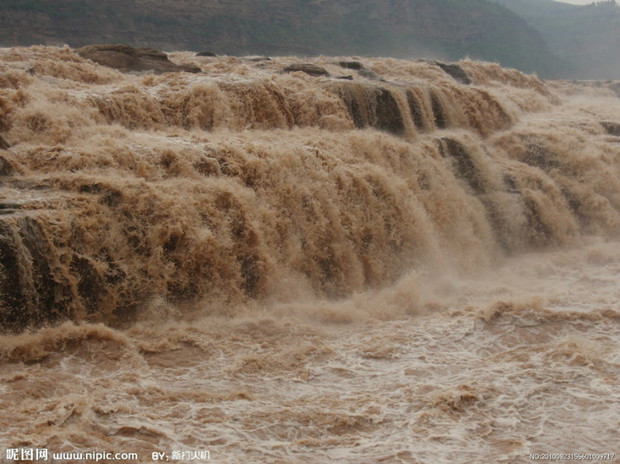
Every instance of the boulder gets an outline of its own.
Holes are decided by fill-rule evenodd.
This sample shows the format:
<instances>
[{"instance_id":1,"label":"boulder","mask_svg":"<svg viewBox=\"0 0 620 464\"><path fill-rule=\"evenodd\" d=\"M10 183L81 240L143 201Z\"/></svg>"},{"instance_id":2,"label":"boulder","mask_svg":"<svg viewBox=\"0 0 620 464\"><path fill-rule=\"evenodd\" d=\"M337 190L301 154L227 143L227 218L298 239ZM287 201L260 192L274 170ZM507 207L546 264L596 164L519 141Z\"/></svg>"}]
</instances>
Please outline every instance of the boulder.
<instances>
[{"instance_id":1,"label":"boulder","mask_svg":"<svg viewBox=\"0 0 620 464\"><path fill-rule=\"evenodd\" d=\"M128 45L120 44L97 44L81 47L75 51L84 58L89 59L101 65L107 66L124 72L137 71L152 71L156 73L175 72L190 72L194 73L201 72L200 68L188 65L178 65L170 61L165 53L151 48L135 48Z\"/></svg>"},{"instance_id":2,"label":"boulder","mask_svg":"<svg viewBox=\"0 0 620 464\"><path fill-rule=\"evenodd\" d=\"M365 67L361 62L357 61L340 61L339 65L344 68L353 70L357 71L360 76L372 80L380 80L379 76L375 72L370 69Z\"/></svg>"},{"instance_id":3,"label":"boulder","mask_svg":"<svg viewBox=\"0 0 620 464\"><path fill-rule=\"evenodd\" d=\"M313 64L307 63L297 63L288 66L282 70L287 73L296 72L303 72L309 75L317 77L322 76L330 76L327 70L319 66Z\"/></svg>"},{"instance_id":4,"label":"boulder","mask_svg":"<svg viewBox=\"0 0 620 464\"><path fill-rule=\"evenodd\" d=\"M462 84L468 85L472 82L467 74L459 65L455 64L448 64L435 61L437 62L433 62L442 69L446 74L450 75L453 79Z\"/></svg>"},{"instance_id":5,"label":"boulder","mask_svg":"<svg viewBox=\"0 0 620 464\"><path fill-rule=\"evenodd\" d=\"M362 77L367 78L365 79L373 80L384 81L384 79L380 78L375 72L370 69L364 68L365 69L358 70L358 74Z\"/></svg>"},{"instance_id":6,"label":"boulder","mask_svg":"<svg viewBox=\"0 0 620 464\"><path fill-rule=\"evenodd\" d=\"M340 61L339 64L342 67L347 69L358 70L365 69L364 65L360 62L356 61Z\"/></svg>"},{"instance_id":7,"label":"boulder","mask_svg":"<svg viewBox=\"0 0 620 464\"><path fill-rule=\"evenodd\" d=\"M197 52L195 56L202 57L215 57L217 56L215 53L207 51L200 51L202 52Z\"/></svg>"}]
</instances>

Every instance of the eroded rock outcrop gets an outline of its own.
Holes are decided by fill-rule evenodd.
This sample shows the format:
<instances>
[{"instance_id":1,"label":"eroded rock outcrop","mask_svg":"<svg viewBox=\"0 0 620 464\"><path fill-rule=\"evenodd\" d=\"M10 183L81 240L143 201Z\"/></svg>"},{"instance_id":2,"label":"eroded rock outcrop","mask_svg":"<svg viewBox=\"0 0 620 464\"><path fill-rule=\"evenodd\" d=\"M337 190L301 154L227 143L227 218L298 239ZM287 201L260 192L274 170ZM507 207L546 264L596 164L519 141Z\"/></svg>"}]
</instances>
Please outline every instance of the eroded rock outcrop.
<instances>
[{"instance_id":1,"label":"eroded rock outcrop","mask_svg":"<svg viewBox=\"0 0 620 464\"><path fill-rule=\"evenodd\" d=\"M0 303L0 326L14 330L22 330L30 324L39 324L57 319L63 311L59 309L63 291L59 286L51 267L51 245L50 241L34 215L24 215L5 221L0 221L0 295L3 299Z\"/></svg>"},{"instance_id":2,"label":"eroded rock outcrop","mask_svg":"<svg viewBox=\"0 0 620 464\"><path fill-rule=\"evenodd\" d=\"M316 76L316 77L329 75L328 71L324 68L313 64L307 63L298 63L287 66L282 70L287 73L298 72L302 72L312 76Z\"/></svg>"},{"instance_id":3,"label":"eroded rock outcrop","mask_svg":"<svg viewBox=\"0 0 620 464\"><path fill-rule=\"evenodd\" d=\"M380 80L379 76L375 72L368 68L364 66L361 62L357 61L340 61L339 64L342 68L354 70L362 77L372 80Z\"/></svg>"},{"instance_id":4,"label":"eroded rock outcrop","mask_svg":"<svg viewBox=\"0 0 620 464\"><path fill-rule=\"evenodd\" d=\"M356 128L374 127L374 128L396 134L402 134L405 130L405 123L402 112L394 95L389 89L361 83L343 83L332 87L332 88L342 99L346 106L348 111L352 118Z\"/></svg>"},{"instance_id":5,"label":"eroded rock outcrop","mask_svg":"<svg viewBox=\"0 0 620 464\"><path fill-rule=\"evenodd\" d=\"M458 82L462 84L469 85L472 81L462 67L457 64L448 64L440 62L435 62L435 64L441 68L444 72L454 78Z\"/></svg>"},{"instance_id":6,"label":"eroded rock outcrop","mask_svg":"<svg viewBox=\"0 0 620 464\"><path fill-rule=\"evenodd\" d=\"M198 67L186 65L179 65L171 62L166 54L160 51L150 48L135 48L128 45L120 44L97 44L79 48L75 51L81 56L96 62L101 65L107 66L124 72L139 71L152 71L157 73L174 72L189 72L193 73L202 72Z\"/></svg>"}]
</instances>

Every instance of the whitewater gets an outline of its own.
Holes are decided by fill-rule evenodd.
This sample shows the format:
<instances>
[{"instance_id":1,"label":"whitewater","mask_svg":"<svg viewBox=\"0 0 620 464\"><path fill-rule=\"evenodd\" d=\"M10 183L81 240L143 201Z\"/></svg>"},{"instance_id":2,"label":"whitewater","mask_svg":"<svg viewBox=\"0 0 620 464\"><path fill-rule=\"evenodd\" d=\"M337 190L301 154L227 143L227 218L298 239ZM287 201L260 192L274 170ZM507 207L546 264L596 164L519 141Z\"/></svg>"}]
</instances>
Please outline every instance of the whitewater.
<instances>
[{"instance_id":1,"label":"whitewater","mask_svg":"<svg viewBox=\"0 0 620 464\"><path fill-rule=\"evenodd\" d=\"M84 462L361 463L614 462L620 441L620 89L618 82L547 81L490 63L465 60L449 65L433 61L356 57L198 57L189 52L169 53L171 61L200 68L202 73L123 73L82 58L69 47L0 48L0 132L7 148L0 149L0 448L0 462ZM311 74L286 68L303 62Z\"/></svg>"}]
</instances>

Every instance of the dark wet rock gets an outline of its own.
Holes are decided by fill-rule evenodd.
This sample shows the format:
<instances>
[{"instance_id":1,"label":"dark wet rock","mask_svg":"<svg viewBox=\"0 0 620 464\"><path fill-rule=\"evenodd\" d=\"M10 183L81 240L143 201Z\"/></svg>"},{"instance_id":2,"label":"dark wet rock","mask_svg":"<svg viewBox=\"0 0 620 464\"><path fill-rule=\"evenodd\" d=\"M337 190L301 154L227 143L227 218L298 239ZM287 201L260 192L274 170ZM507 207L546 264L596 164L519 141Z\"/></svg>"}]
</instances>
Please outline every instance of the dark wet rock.
<instances>
[{"instance_id":1,"label":"dark wet rock","mask_svg":"<svg viewBox=\"0 0 620 464\"><path fill-rule=\"evenodd\" d=\"M201 72L200 68L188 65L178 65L169 61L168 56L163 52L150 48L135 48L128 45L120 44L98 44L83 47L76 50L77 53L84 58L92 60L101 65L107 66L124 72L137 71L151 71L156 73L175 72L189 72L194 73Z\"/></svg>"},{"instance_id":2,"label":"dark wet rock","mask_svg":"<svg viewBox=\"0 0 620 464\"><path fill-rule=\"evenodd\" d=\"M354 70L358 70L365 69L365 67L361 62L357 61L340 61L339 64L341 67Z\"/></svg>"},{"instance_id":3,"label":"dark wet rock","mask_svg":"<svg viewBox=\"0 0 620 464\"><path fill-rule=\"evenodd\" d=\"M104 260L107 265L107 270L103 276L106 284L112 285L116 285L121 283L127 279L127 275L119 265L118 263L114 262L107 252L104 252Z\"/></svg>"},{"instance_id":4,"label":"dark wet rock","mask_svg":"<svg viewBox=\"0 0 620 464\"><path fill-rule=\"evenodd\" d=\"M525 138L525 150L521 155L521 161L531 166L534 166L542 169L547 172L553 169L557 169L561 168L561 164L558 160L556 154L548 149L538 140Z\"/></svg>"},{"instance_id":5,"label":"dark wet rock","mask_svg":"<svg viewBox=\"0 0 620 464\"><path fill-rule=\"evenodd\" d=\"M21 207L21 205L12 203L6 203L2 202L4 203L0 203L0 215L9 215L17 212Z\"/></svg>"},{"instance_id":6,"label":"dark wet rock","mask_svg":"<svg viewBox=\"0 0 620 464\"><path fill-rule=\"evenodd\" d=\"M369 69L365 68L360 70L359 69L358 73L360 76L370 80L382 80L375 72Z\"/></svg>"},{"instance_id":7,"label":"dark wet rock","mask_svg":"<svg viewBox=\"0 0 620 464\"><path fill-rule=\"evenodd\" d=\"M527 229L530 233L530 241L537 246L547 246L553 243L553 232L547 223L543 220L543 216L539 211L540 206L531 198L527 197L523 197L524 210L527 220Z\"/></svg>"},{"instance_id":8,"label":"dark wet rock","mask_svg":"<svg viewBox=\"0 0 620 464\"><path fill-rule=\"evenodd\" d=\"M100 302L100 298L105 294L105 287L103 278L96 269L92 262L87 258L74 255L70 266L71 272L79 278L77 286L78 293L83 299L85 303L86 311L90 313L94 312L98 309Z\"/></svg>"},{"instance_id":9,"label":"dark wet rock","mask_svg":"<svg viewBox=\"0 0 620 464\"><path fill-rule=\"evenodd\" d=\"M1 135L0 136L0 149L4 149L5 150L11 147L10 146L10 145L6 139Z\"/></svg>"},{"instance_id":10,"label":"dark wet rock","mask_svg":"<svg viewBox=\"0 0 620 464\"><path fill-rule=\"evenodd\" d=\"M456 64L448 64L440 62L435 62L435 64L441 68L444 72L454 78L457 82L468 85L472 82L468 75L462 68L462 67Z\"/></svg>"},{"instance_id":11,"label":"dark wet rock","mask_svg":"<svg viewBox=\"0 0 620 464\"><path fill-rule=\"evenodd\" d=\"M465 180L475 193L480 194L485 193L485 189L482 181L479 176L478 170L470 154L464 145L458 141L447 137L439 138L439 145L440 153L445 157L450 157L454 160L455 164L456 175Z\"/></svg>"},{"instance_id":12,"label":"dark wet rock","mask_svg":"<svg viewBox=\"0 0 620 464\"><path fill-rule=\"evenodd\" d=\"M620 123L615 122L603 121L605 122L600 122L601 125L606 131L609 135L618 136L620 136Z\"/></svg>"},{"instance_id":13,"label":"dark wet rock","mask_svg":"<svg viewBox=\"0 0 620 464\"><path fill-rule=\"evenodd\" d=\"M23 246L29 251L30 257L30 267L32 282L33 292L33 301L35 305L32 312L36 315L37 309L40 308L45 310L42 316L48 320L53 320L57 318L56 297L58 284L55 279L50 268L51 258L54 254L52 251L52 245L49 239L45 233L43 227L36 218L26 216L20 222L20 235Z\"/></svg>"},{"instance_id":14,"label":"dark wet rock","mask_svg":"<svg viewBox=\"0 0 620 464\"><path fill-rule=\"evenodd\" d=\"M197 52L195 56L202 57L214 57L218 56L214 53L209 51L200 51L202 52Z\"/></svg>"},{"instance_id":15,"label":"dark wet rock","mask_svg":"<svg viewBox=\"0 0 620 464\"><path fill-rule=\"evenodd\" d=\"M308 63L298 63L287 66L282 70L287 73L296 72L302 72L315 77L324 76L330 75L326 69L316 65Z\"/></svg>"},{"instance_id":16,"label":"dark wet rock","mask_svg":"<svg viewBox=\"0 0 620 464\"><path fill-rule=\"evenodd\" d=\"M106 205L110 207L116 207L120 205L122 201L122 193L116 189L106 186L100 183L96 183L92 184L87 184L83 185L79 188L79 192L82 193L98 194L101 195L101 202Z\"/></svg>"},{"instance_id":17,"label":"dark wet rock","mask_svg":"<svg viewBox=\"0 0 620 464\"><path fill-rule=\"evenodd\" d=\"M434 121L437 128L443 129L448 127L448 118L444 109L440 98L435 92L431 91L431 104L434 117Z\"/></svg>"},{"instance_id":18,"label":"dark wet rock","mask_svg":"<svg viewBox=\"0 0 620 464\"><path fill-rule=\"evenodd\" d=\"M504 173L503 177L503 181L506 187L506 191L509 193L514 194L518 194L519 192L517 185L516 178L512 175Z\"/></svg>"},{"instance_id":19,"label":"dark wet rock","mask_svg":"<svg viewBox=\"0 0 620 464\"><path fill-rule=\"evenodd\" d=\"M241 256L237 258L241 268L241 275L243 279L243 288L247 295L253 298L258 296L258 292L260 283L260 265L257 256L251 254L247 256Z\"/></svg>"},{"instance_id":20,"label":"dark wet rock","mask_svg":"<svg viewBox=\"0 0 620 464\"><path fill-rule=\"evenodd\" d=\"M410 111L411 117L417 129L422 130L427 130L428 128L426 124L423 112L423 107L415 93L408 89L407 94L407 98L408 106Z\"/></svg>"},{"instance_id":21,"label":"dark wet rock","mask_svg":"<svg viewBox=\"0 0 620 464\"><path fill-rule=\"evenodd\" d=\"M405 129L405 125L402 113L395 97L389 89L363 83L344 83L334 86L334 88L344 102L353 121L356 128L372 127L399 135L403 133Z\"/></svg>"},{"instance_id":22,"label":"dark wet rock","mask_svg":"<svg viewBox=\"0 0 620 464\"><path fill-rule=\"evenodd\" d=\"M14 173L14 169L10 162L4 158L5 157L0 156L0 176L9 176L13 174Z\"/></svg>"},{"instance_id":23,"label":"dark wet rock","mask_svg":"<svg viewBox=\"0 0 620 464\"><path fill-rule=\"evenodd\" d=\"M380 80L379 76L373 71L364 66L361 62L357 61L342 61L338 64L344 68L354 70L362 77L372 80Z\"/></svg>"},{"instance_id":24,"label":"dark wet rock","mask_svg":"<svg viewBox=\"0 0 620 464\"><path fill-rule=\"evenodd\" d=\"M222 169L219 160L216 158L204 155L201 159L194 164L194 168L200 173L204 175L209 175L222 176Z\"/></svg>"},{"instance_id":25,"label":"dark wet rock","mask_svg":"<svg viewBox=\"0 0 620 464\"><path fill-rule=\"evenodd\" d=\"M380 87L377 97L377 122L376 126L378 129L387 131L392 133L399 134L403 132L405 128L403 118L398 104L391 91Z\"/></svg>"},{"instance_id":26,"label":"dark wet rock","mask_svg":"<svg viewBox=\"0 0 620 464\"><path fill-rule=\"evenodd\" d=\"M0 328L18 332L29 326L36 326L57 320L63 311L62 299L66 292L53 274L50 265L53 259L53 246L36 217L27 215L12 221L0 221Z\"/></svg>"},{"instance_id":27,"label":"dark wet rock","mask_svg":"<svg viewBox=\"0 0 620 464\"><path fill-rule=\"evenodd\" d=\"M21 330L27 325L28 316L25 311L25 296L22 288L20 276L20 263L14 231L10 228L8 223L0 221L0 329Z\"/></svg>"},{"instance_id":28,"label":"dark wet rock","mask_svg":"<svg viewBox=\"0 0 620 464\"><path fill-rule=\"evenodd\" d=\"M102 320L108 316L101 311L110 307L109 297L112 291L119 296L114 305L125 312L134 300L134 295L128 296L120 290L128 276L104 249L93 255L86 255L79 249L83 231L73 227L71 238L65 243L56 243L49 229L49 212L41 213L14 205L6 205L16 207L12 214L0 215L0 332L20 332L29 327L38 327L68 319L79 320L85 317L91 320Z\"/></svg>"},{"instance_id":29,"label":"dark wet rock","mask_svg":"<svg viewBox=\"0 0 620 464\"><path fill-rule=\"evenodd\" d=\"M516 249L519 245L515 240L514 231L507 227L508 221L504 202L511 201L514 206L522 204L521 195L517 188L515 179L508 175L503 178L503 185L493 187L485 182L484 176L476 163L475 159L464 144L452 138L444 137L437 140L441 155L446 158L455 176L466 182L473 191L485 209L487 218L492 225L498 244L508 251ZM502 200L498 202L498 195L501 195ZM532 215L532 225L536 218ZM543 227L537 224L537 228Z\"/></svg>"}]
</instances>

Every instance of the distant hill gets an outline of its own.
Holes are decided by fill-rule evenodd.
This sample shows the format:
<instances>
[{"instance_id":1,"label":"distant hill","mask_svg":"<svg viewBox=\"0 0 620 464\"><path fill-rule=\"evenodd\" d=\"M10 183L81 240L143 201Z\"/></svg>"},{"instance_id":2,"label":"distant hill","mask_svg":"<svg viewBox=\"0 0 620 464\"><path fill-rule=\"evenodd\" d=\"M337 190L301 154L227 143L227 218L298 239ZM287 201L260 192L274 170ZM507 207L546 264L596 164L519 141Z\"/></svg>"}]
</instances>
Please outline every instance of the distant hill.
<instances>
[{"instance_id":1,"label":"distant hill","mask_svg":"<svg viewBox=\"0 0 620 464\"><path fill-rule=\"evenodd\" d=\"M496 0L525 19L533 27L539 31L553 53L572 63L572 71L567 75L578 78L597 78L620 79L620 7L614 0L594 3L587 6L578 6L547 0Z\"/></svg>"},{"instance_id":2,"label":"distant hill","mask_svg":"<svg viewBox=\"0 0 620 464\"><path fill-rule=\"evenodd\" d=\"M425 57L456 59L466 56L493 61L528 72L536 71L544 77L565 73L565 65L549 51L540 35L521 18L505 7L487 0L278 0L0 0L0 45L5 46L39 44L68 44L75 47L95 43L125 43L137 46L150 46L167 50L179 49L206 50L221 54L373 55L403 57Z\"/></svg>"}]
</instances>

